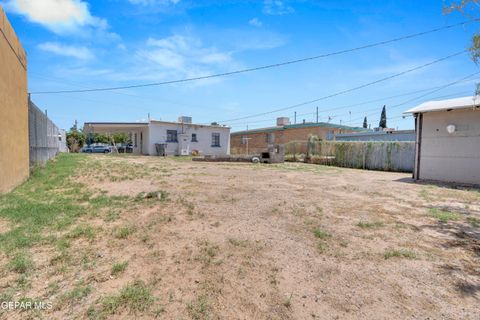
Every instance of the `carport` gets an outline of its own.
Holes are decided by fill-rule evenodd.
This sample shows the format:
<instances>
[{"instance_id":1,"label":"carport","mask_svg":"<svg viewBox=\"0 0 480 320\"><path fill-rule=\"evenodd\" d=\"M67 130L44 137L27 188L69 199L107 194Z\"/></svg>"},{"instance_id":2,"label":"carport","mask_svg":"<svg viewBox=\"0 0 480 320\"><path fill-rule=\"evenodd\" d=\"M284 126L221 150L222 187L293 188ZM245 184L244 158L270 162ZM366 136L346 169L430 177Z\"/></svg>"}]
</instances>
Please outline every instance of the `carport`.
<instances>
[{"instance_id":1,"label":"carport","mask_svg":"<svg viewBox=\"0 0 480 320\"><path fill-rule=\"evenodd\" d=\"M148 152L147 144L148 138L148 123L135 122L133 123L91 122L86 122L84 125L84 130L85 134L96 133L110 135L120 133L124 133L128 134L132 142L134 154L147 154Z\"/></svg>"}]
</instances>

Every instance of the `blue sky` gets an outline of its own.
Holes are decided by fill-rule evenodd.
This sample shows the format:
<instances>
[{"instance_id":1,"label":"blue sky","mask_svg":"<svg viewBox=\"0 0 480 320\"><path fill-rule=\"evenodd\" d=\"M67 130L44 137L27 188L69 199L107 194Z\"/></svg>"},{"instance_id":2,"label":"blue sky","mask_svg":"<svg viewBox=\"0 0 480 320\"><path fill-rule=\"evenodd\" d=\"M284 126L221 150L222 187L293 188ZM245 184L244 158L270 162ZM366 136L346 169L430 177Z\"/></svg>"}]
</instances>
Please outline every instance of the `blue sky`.
<instances>
[{"instance_id":1,"label":"blue sky","mask_svg":"<svg viewBox=\"0 0 480 320\"><path fill-rule=\"evenodd\" d=\"M130 85L200 76L322 54L406 35L466 20L459 14L443 15L443 0L352 1L264 0L249 1L177 0L111 0L97 1L75 0L0 0L28 55L29 88L30 92ZM198 123L227 120L276 109L318 98L403 71L465 49L478 25L472 24L378 47L288 66L202 81L112 92L81 93L50 95L32 95L32 100L42 109L47 109L50 117L62 128L70 128L76 119L81 125L85 121L134 121L146 119L149 112L153 119L174 120L180 115L190 115ZM443 85L478 71L478 67L464 54L429 67L355 92L277 113L224 123L232 126L233 131L273 125L277 116L293 117L294 110L298 113L297 121L313 121L316 107L320 110L320 122L332 118L331 122L360 126L365 115L373 127L377 126L382 105L387 105L388 126L402 129L413 128L413 119L400 117L405 110L431 98L473 95L476 77L399 107L394 106L423 94L419 93L393 98L388 97Z\"/></svg>"}]
</instances>

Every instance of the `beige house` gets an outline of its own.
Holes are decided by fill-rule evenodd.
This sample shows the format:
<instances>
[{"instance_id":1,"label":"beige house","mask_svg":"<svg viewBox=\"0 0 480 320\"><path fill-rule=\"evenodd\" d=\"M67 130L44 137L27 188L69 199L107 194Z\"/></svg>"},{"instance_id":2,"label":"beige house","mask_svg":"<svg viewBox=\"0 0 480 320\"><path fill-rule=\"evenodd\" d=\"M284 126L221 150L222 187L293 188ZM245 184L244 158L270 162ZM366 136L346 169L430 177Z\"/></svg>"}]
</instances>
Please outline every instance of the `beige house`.
<instances>
[{"instance_id":1,"label":"beige house","mask_svg":"<svg viewBox=\"0 0 480 320\"><path fill-rule=\"evenodd\" d=\"M474 96L438 101L427 102L407 111L415 116L416 138L416 151L414 175L415 180L423 179L468 184L480 185L480 96Z\"/></svg>"}]
</instances>

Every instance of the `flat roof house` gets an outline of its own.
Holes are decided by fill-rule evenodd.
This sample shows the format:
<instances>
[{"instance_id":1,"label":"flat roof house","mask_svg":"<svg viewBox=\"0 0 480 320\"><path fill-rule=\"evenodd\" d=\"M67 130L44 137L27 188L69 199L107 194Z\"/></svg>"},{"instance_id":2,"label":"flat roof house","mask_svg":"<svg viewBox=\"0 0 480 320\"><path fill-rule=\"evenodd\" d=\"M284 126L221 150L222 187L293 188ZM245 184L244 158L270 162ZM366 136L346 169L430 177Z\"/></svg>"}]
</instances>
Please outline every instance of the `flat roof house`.
<instances>
[{"instance_id":1,"label":"flat roof house","mask_svg":"<svg viewBox=\"0 0 480 320\"><path fill-rule=\"evenodd\" d=\"M251 154L265 151L269 145L284 144L294 141L307 141L309 136L313 134L324 140L332 140L336 134L354 132L359 132L367 129L362 128L352 127L322 122L305 122L298 124L290 124L289 118L285 117L281 117L277 119L277 125L273 127L262 128L235 132L231 133L231 150L232 154Z\"/></svg>"},{"instance_id":2,"label":"flat roof house","mask_svg":"<svg viewBox=\"0 0 480 320\"><path fill-rule=\"evenodd\" d=\"M193 153L197 153L201 155L225 155L229 154L230 146L230 128L218 125L209 125L193 124L190 117L180 117L178 122L172 122L152 120L145 122L87 122L83 125L85 134L94 133L108 134L123 133L127 133L130 137L133 147L133 153L147 155L158 155L156 144L164 145L165 155L189 155Z\"/></svg>"},{"instance_id":3,"label":"flat roof house","mask_svg":"<svg viewBox=\"0 0 480 320\"><path fill-rule=\"evenodd\" d=\"M423 179L468 184L480 185L480 96L474 96L438 101L432 101L424 103L407 111L415 116L416 137L416 150L414 176L416 180Z\"/></svg>"}]
</instances>

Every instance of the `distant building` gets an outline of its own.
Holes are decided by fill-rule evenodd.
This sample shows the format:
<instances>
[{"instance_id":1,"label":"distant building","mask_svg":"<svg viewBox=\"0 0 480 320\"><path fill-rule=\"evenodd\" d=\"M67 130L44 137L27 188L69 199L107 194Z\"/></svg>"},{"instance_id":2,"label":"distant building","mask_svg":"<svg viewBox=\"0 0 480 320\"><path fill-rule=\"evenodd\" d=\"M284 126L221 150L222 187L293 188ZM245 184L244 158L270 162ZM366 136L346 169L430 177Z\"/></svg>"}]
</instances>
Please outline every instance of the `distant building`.
<instances>
[{"instance_id":1,"label":"distant building","mask_svg":"<svg viewBox=\"0 0 480 320\"><path fill-rule=\"evenodd\" d=\"M267 149L268 145L279 144L285 144L294 141L306 141L310 135L315 135L324 140L331 140L336 135L342 133L359 132L367 129L362 128L345 126L322 122L316 123L311 122L296 124L290 124L289 119L285 117L277 118L277 126L236 132L231 133L231 154L259 153Z\"/></svg>"},{"instance_id":2,"label":"distant building","mask_svg":"<svg viewBox=\"0 0 480 320\"><path fill-rule=\"evenodd\" d=\"M335 135L334 140L339 141L402 141L409 142L407 141L415 142L415 130L391 130L389 131L370 131L364 132L344 133Z\"/></svg>"},{"instance_id":3,"label":"distant building","mask_svg":"<svg viewBox=\"0 0 480 320\"><path fill-rule=\"evenodd\" d=\"M407 111L415 116L416 137L416 150L414 176L416 180L423 179L480 185L480 96L474 96L438 101L427 102Z\"/></svg>"},{"instance_id":4,"label":"distant building","mask_svg":"<svg viewBox=\"0 0 480 320\"><path fill-rule=\"evenodd\" d=\"M83 125L85 134L94 133L108 134L123 133L128 134L133 146L133 153L147 155L158 155L161 149L160 153L167 155L189 155L193 153L197 153L203 155L224 155L229 154L230 146L230 128L218 125L208 125L192 124L192 117L180 117L178 122L172 122L152 120L145 122L87 122Z\"/></svg>"}]
</instances>

